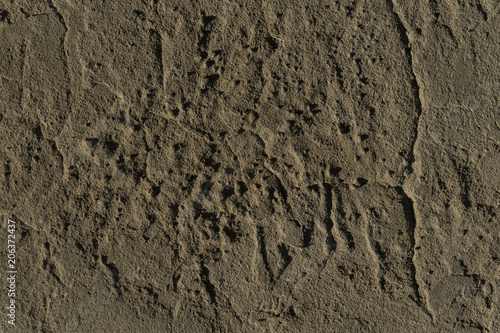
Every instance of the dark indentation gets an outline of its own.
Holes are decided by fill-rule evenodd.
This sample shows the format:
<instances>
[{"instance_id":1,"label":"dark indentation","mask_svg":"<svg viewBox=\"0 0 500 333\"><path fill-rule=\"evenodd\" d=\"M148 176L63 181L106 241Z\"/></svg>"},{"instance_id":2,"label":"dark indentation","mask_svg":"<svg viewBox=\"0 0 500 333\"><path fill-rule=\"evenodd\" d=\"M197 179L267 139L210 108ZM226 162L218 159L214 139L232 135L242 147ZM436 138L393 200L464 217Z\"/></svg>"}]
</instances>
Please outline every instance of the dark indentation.
<instances>
[{"instance_id":1,"label":"dark indentation","mask_svg":"<svg viewBox=\"0 0 500 333\"><path fill-rule=\"evenodd\" d=\"M213 166L215 163L215 161L212 156L206 156L206 155L202 157L201 160L202 161L204 165L209 166Z\"/></svg>"},{"instance_id":2,"label":"dark indentation","mask_svg":"<svg viewBox=\"0 0 500 333\"><path fill-rule=\"evenodd\" d=\"M132 16L139 18L142 22L143 21L147 18L146 17L145 13L139 10L133 10L132 12Z\"/></svg>"},{"instance_id":3,"label":"dark indentation","mask_svg":"<svg viewBox=\"0 0 500 333\"><path fill-rule=\"evenodd\" d=\"M379 242L375 242L375 246L374 249L381 261L386 259L386 254L384 250L382 248Z\"/></svg>"},{"instance_id":4,"label":"dark indentation","mask_svg":"<svg viewBox=\"0 0 500 333\"><path fill-rule=\"evenodd\" d=\"M223 230L226 235L227 235L231 242L234 242L238 240L240 236L239 235L236 231L231 228L225 226Z\"/></svg>"},{"instance_id":5,"label":"dark indentation","mask_svg":"<svg viewBox=\"0 0 500 333\"><path fill-rule=\"evenodd\" d=\"M172 109L172 113L174 116L178 116L180 112L181 111L177 108L176 107L173 111Z\"/></svg>"},{"instance_id":6,"label":"dark indentation","mask_svg":"<svg viewBox=\"0 0 500 333\"><path fill-rule=\"evenodd\" d=\"M146 178L146 174L144 170L141 170L137 172L134 175L134 179L137 185L138 184L139 184L141 180Z\"/></svg>"},{"instance_id":7,"label":"dark indentation","mask_svg":"<svg viewBox=\"0 0 500 333\"><path fill-rule=\"evenodd\" d=\"M217 150L217 146L218 148L217 144L213 143L208 145L210 146L209 147L212 154L216 152Z\"/></svg>"},{"instance_id":8,"label":"dark indentation","mask_svg":"<svg viewBox=\"0 0 500 333\"><path fill-rule=\"evenodd\" d=\"M460 259L459 262L459 264L463 271L463 275L465 276L469 275L469 271L468 268L463 259ZM476 277L477 279L477 274Z\"/></svg>"},{"instance_id":9,"label":"dark indentation","mask_svg":"<svg viewBox=\"0 0 500 333\"><path fill-rule=\"evenodd\" d=\"M174 152L176 152L180 150L182 148L186 147L186 144L182 143L176 143L178 144L174 144L173 147Z\"/></svg>"},{"instance_id":10,"label":"dark indentation","mask_svg":"<svg viewBox=\"0 0 500 333\"><path fill-rule=\"evenodd\" d=\"M292 260L292 258L289 253L287 246L285 244L281 243L282 244L278 245L278 249L283 261L283 265L279 272L278 271L278 275L281 275L284 270L285 270Z\"/></svg>"},{"instance_id":11,"label":"dark indentation","mask_svg":"<svg viewBox=\"0 0 500 333\"><path fill-rule=\"evenodd\" d=\"M202 20L204 25L208 25L209 24L214 20L216 19L216 16L204 16Z\"/></svg>"},{"instance_id":12,"label":"dark indentation","mask_svg":"<svg viewBox=\"0 0 500 333\"><path fill-rule=\"evenodd\" d=\"M234 174L235 170L234 168L228 167L227 167L225 171L226 171L226 173L231 175Z\"/></svg>"},{"instance_id":13,"label":"dark indentation","mask_svg":"<svg viewBox=\"0 0 500 333\"><path fill-rule=\"evenodd\" d=\"M455 167L457 172L460 179L460 189L461 189L460 193L461 201L466 208L471 208L472 204L470 192L471 178L472 178L470 168L466 166L460 165L457 160L453 159L452 158L452 162Z\"/></svg>"},{"instance_id":14,"label":"dark indentation","mask_svg":"<svg viewBox=\"0 0 500 333\"><path fill-rule=\"evenodd\" d=\"M312 236L314 231L313 228L305 228L305 230L303 230L303 233L304 247L309 247L312 243Z\"/></svg>"},{"instance_id":15,"label":"dark indentation","mask_svg":"<svg viewBox=\"0 0 500 333\"><path fill-rule=\"evenodd\" d=\"M384 276L382 276L379 281L381 290L382 290L386 292L387 292L387 284L386 280Z\"/></svg>"},{"instance_id":16,"label":"dark indentation","mask_svg":"<svg viewBox=\"0 0 500 333\"><path fill-rule=\"evenodd\" d=\"M159 195L161 191L161 187L159 186L152 186L152 196L155 197Z\"/></svg>"},{"instance_id":17,"label":"dark indentation","mask_svg":"<svg viewBox=\"0 0 500 333\"><path fill-rule=\"evenodd\" d=\"M220 170L221 163L213 163L211 166L215 173L218 172L219 168Z\"/></svg>"},{"instance_id":18,"label":"dark indentation","mask_svg":"<svg viewBox=\"0 0 500 333\"><path fill-rule=\"evenodd\" d=\"M416 245L415 235L416 223L414 204L413 200L408 196L402 187L399 186L394 188L398 194L401 198L401 203L403 207L405 217L407 222L407 226L408 234L411 244L411 249L413 249L410 254L411 259L415 255L415 251L419 249ZM416 270L415 265L411 265L412 286L414 290L415 294L417 298L417 304L418 302L420 305L421 299L418 284L416 280Z\"/></svg>"},{"instance_id":19,"label":"dark indentation","mask_svg":"<svg viewBox=\"0 0 500 333\"><path fill-rule=\"evenodd\" d=\"M200 39L198 44L200 50L206 49L208 46L209 41L210 31L205 29L202 29L202 35ZM206 59L208 57L208 53L204 51L201 52L201 57L202 59Z\"/></svg>"},{"instance_id":20,"label":"dark indentation","mask_svg":"<svg viewBox=\"0 0 500 333\"><path fill-rule=\"evenodd\" d=\"M57 268L55 264L56 263L51 262L49 265L48 259L45 259L43 262L44 269L48 271L59 283L63 283L57 273Z\"/></svg>"},{"instance_id":21,"label":"dark indentation","mask_svg":"<svg viewBox=\"0 0 500 333\"><path fill-rule=\"evenodd\" d=\"M187 174L186 173L185 178L188 182L192 182L198 178L198 176L197 175Z\"/></svg>"},{"instance_id":22,"label":"dark indentation","mask_svg":"<svg viewBox=\"0 0 500 333\"><path fill-rule=\"evenodd\" d=\"M313 123L313 119L311 117L305 116L303 118L305 123L309 125L312 125Z\"/></svg>"},{"instance_id":23,"label":"dark indentation","mask_svg":"<svg viewBox=\"0 0 500 333\"><path fill-rule=\"evenodd\" d=\"M86 141L88 147L91 148L95 146L99 141L99 139L95 138L88 138L84 141Z\"/></svg>"},{"instance_id":24,"label":"dark indentation","mask_svg":"<svg viewBox=\"0 0 500 333\"><path fill-rule=\"evenodd\" d=\"M157 95L157 90L155 89L150 89L146 95L147 103L148 108L152 107L154 103L156 95Z\"/></svg>"},{"instance_id":25,"label":"dark indentation","mask_svg":"<svg viewBox=\"0 0 500 333\"><path fill-rule=\"evenodd\" d=\"M272 188L270 188L268 189L269 197L272 200L277 200L277 199L274 195L276 191L276 189Z\"/></svg>"},{"instance_id":26,"label":"dark indentation","mask_svg":"<svg viewBox=\"0 0 500 333\"><path fill-rule=\"evenodd\" d=\"M78 169L74 166L70 166L69 169L69 173L70 177L76 178L75 179L75 180L79 181L79 173Z\"/></svg>"},{"instance_id":27,"label":"dark indentation","mask_svg":"<svg viewBox=\"0 0 500 333\"><path fill-rule=\"evenodd\" d=\"M334 224L331 218L333 206L333 185L326 183L324 184L325 192L325 198L326 212L325 225L327 233L327 237L326 241L329 253L335 251L337 247L337 243L334 238L332 231Z\"/></svg>"},{"instance_id":28,"label":"dark indentation","mask_svg":"<svg viewBox=\"0 0 500 333\"><path fill-rule=\"evenodd\" d=\"M320 190L318 185L316 184L314 184L307 187L307 189L308 189L312 192L317 193L315 194L319 195Z\"/></svg>"},{"instance_id":29,"label":"dark indentation","mask_svg":"<svg viewBox=\"0 0 500 333\"><path fill-rule=\"evenodd\" d=\"M298 316L295 311L294 312L293 306L290 306L286 312L286 315L291 318L297 318Z\"/></svg>"},{"instance_id":30,"label":"dark indentation","mask_svg":"<svg viewBox=\"0 0 500 333\"><path fill-rule=\"evenodd\" d=\"M310 113L316 114L322 111L316 107L318 107L318 104L314 104L310 103L308 105L308 109L312 112Z\"/></svg>"},{"instance_id":31,"label":"dark indentation","mask_svg":"<svg viewBox=\"0 0 500 333\"><path fill-rule=\"evenodd\" d=\"M161 62L162 60L162 53L161 40L161 36L158 31L150 29L152 30L149 31L150 35L150 40L153 45L153 51L157 61Z\"/></svg>"},{"instance_id":32,"label":"dark indentation","mask_svg":"<svg viewBox=\"0 0 500 333\"><path fill-rule=\"evenodd\" d=\"M118 148L119 144L118 143L111 140L104 142L104 145L106 149L110 154L114 154Z\"/></svg>"},{"instance_id":33,"label":"dark indentation","mask_svg":"<svg viewBox=\"0 0 500 333\"><path fill-rule=\"evenodd\" d=\"M147 286L143 288L148 292L151 297L152 295L156 302L157 298L158 300L159 294L155 292L154 291L153 287L149 287Z\"/></svg>"},{"instance_id":34,"label":"dark indentation","mask_svg":"<svg viewBox=\"0 0 500 333\"><path fill-rule=\"evenodd\" d=\"M225 200L231 196L235 194L235 192L233 188L224 188L226 189L222 190L223 200Z\"/></svg>"},{"instance_id":35,"label":"dark indentation","mask_svg":"<svg viewBox=\"0 0 500 333\"><path fill-rule=\"evenodd\" d=\"M270 280L273 281L274 279L273 274L271 270L269 262L266 248L266 244L265 240L264 231L263 227L258 226L257 232L259 243L259 250L261 254L265 268L269 275Z\"/></svg>"},{"instance_id":36,"label":"dark indentation","mask_svg":"<svg viewBox=\"0 0 500 333\"><path fill-rule=\"evenodd\" d=\"M331 166L330 169L330 175L335 176L333 177L338 177L340 173L342 170L342 168L341 167L337 167Z\"/></svg>"},{"instance_id":37,"label":"dark indentation","mask_svg":"<svg viewBox=\"0 0 500 333\"><path fill-rule=\"evenodd\" d=\"M113 279L115 283L118 283L120 279L120 275L119 271L113 263L109 263L108 260L107 256L102 256L102 258L101 259L103 264L109 269L112 274Z\"/></svg>"},{"instance_id":38,"label":"dark indentation","mask_svg":"<svg viewBox=\"0 0 500 333\"><path fill-rule=\"evenodd\" d=\"M338 64L334 64L334 68L337 80L343 92L344 91L346 90L345 84L345 81L343 75L342 69L340 68ZM300 82L299 83L300 85Z\"/></svg>"},{"instance_id":39,"label":"dark indentation","mask_svg":"<svg viewBox=\"0 0 500 333\"><path fill-rule=\"evenodd\" d=\"M488 19L488 15L486 11L484 9L480 1L477 1L476 3L476 7L479 12L480 12L482 16L484 21L487 21Z\"/></svg>"},{"instance_id":40,"label":"dark indentation","mask_svg":"<svg viewBox=\"0 0 500 333\"><path fill-rule=\"evenodd\" d=\"M86 249L85 248L79 241L75 241L75 245L77 249L81 251L82 253L86 253Z\"/></svg>"},{"instance_id":41,"label":"dark indentation","mask_svg":"<svg viewBox=\"0 0 500 333\"><path fill-rule=\"evenodd\" d=\"M286 189L283 185L280 179L277 176L278 182L277 188L278 192L278 194L282 199L284 204L285 203L288 207L288 200L287 202L288 197L288 193Z\"/></svg>"},{"instance_id":42,"label":"dark indentation","mask_svg":"<svg viewBox=\"0 0 500 333\"><path fill-rule=\"evenodd\" d=\"M210 75L206 77L207 81L207 85L213 86L215 83L220 77L221 76L217 74L214 74Z\"/></svg>"},{"instance_id":43,"label":"dark indentation","mask_svg":"<svg viewBox=\"0 0 500 333\"><path fill-rule=\"evenodd\" d=\"M356 249L355 248L355 245L354 238L352 234L343 223L339 223L339 229L344 235L348 244L348 248L352 250Z\"/></svg>"},{"instance_id":44,"label":"dark indentation","mask_svg":"<svg viewBox=\"0 0 500 333\"><path fill-rule=\"evenodd\" d=\"M364 141L368 139L369 137L369 135L367 134L364 134L360 135L361 142L362 141Z\"/></svg>"},{"instance_id":45,"label":"dark indentation","mask_svg":"<svg viewBox=\"0 0 500 333\"><path fill-rule=\"evenodd\" d=\"M237 185L238 193L240 196L247 192L248 191L248 187L246 185L243 181L239 181L238 183L237 181Z\"/></svg>"},{"instance_id":46,"label":"dark indentation","mask_svg":"<svg viewBox=\"0 0 500 333\"><path fill-rule=\"evenodd\" d=\"M304 112L304 111L297 109L295 109L290 112L296 115L299 116L301 116Z\"/></svg>"},{"instance_id":47,"label":"dark indentation","mask_svg":"<svg viewBox=\"0 0 500 333\"><path fill-rule=\"evenodd\" d=\"M202 204L198 202L193 202L193 206L195 214L195 218L197 218L199 217L201 213L204 209Z\"/></svg>"},{"instance_id":48,"label":"dark indentation","mask_svg":"<svg viewBox=\"0 0 500 333\"><path fill-rule=\"evenodd\" d=\"M347 276L348 274L348 272L345 266L343 265L338 265L337 268L340 273L344 276Z\"/></svg>"},{"instance_id":49,"label":"dark indentation","mask_svg":"<svg viewBox=\"0 0 500 333\"><path fill-rule=\"evenodd\" d=\"M202 191L207 192L209 192L212 188L214 184L213 182L205 182L202 186Z\"/></svg>"},{"instance_id":50,"label":"dark indentation","mask_svg":"<svg viewBox=\"0 0 500 333\"><path fill-rule=\"evenodd\" d=\"M163 75L164 71L163 67L163 63L162 52L163 54L162 38L159 32L155 30L151 29L149 32L149 36L151 45L155 58L156 62L156 66L159 66L155 69L157 76L157 83L163 86L163 79L164 81ZM156 89L153 89L148 95L148 104L152 103L153 98L156 94Z\"/></svg>"},{"instance_id":51,"label":"dark indentation","mask_svg":"<svg viewBox=\"0 0 500 333\"><path fill-rule=\"evenodd\" d=\"M272 50L276 50L278 48L278 44L277 40L273 37L266 37L265 40L268 44Z\"/></svg>"},{"instance_id":52,"label":"dark indentation","mask_svg":"<svg viewBox=\"0 0 500 333\"><path fill-rule=\"evenodd\" d=\"M209 295L212 304L216 304L217 300L216 299L216 292L214 284L211 282L209 269L207 268L203 262L201 264L201 276L206 288L206 290Z\"/></svg>"},{"instance_id":53,"label":"dark indentation","mask_svg":"<svg viewBox=\"0 0 500 333\"><path fill-rule=\"evenodd\" d=\"M11 17L10 12L9 12L6 10L0 10L0 22L7 21L10 25L11 21Z\"/></svg>"},{"instance_id":54,"label":"dark indentation","mask_svg":"<svg viewBox=\"0 0 500 333\"><path fill-rule=\"evenodd\" d=\"M48 260L47 258L43 260L42 263L42 267L44 270L48 270Z\"/></svg>"},{"instance_id":55,"label":"dark indentation","mask_svg":"<svg viewBox=\"0 0 500 333\"><path fill-rule=\"evenodd\" d=\"M216 213L210 212L201 212L200 215L204 220L212 221L213 222L218 221L218 217Z\"/></svg>"},{"instance_id":56,"label":"dark indentation","mask_svg":"<svg viewBox=\"0 0 500 333\"><path fill-rule=\"evenodd\" d=\"M32 129L33 132L36 136L38 140L44 139L43 138L43 134L41 130L41 127L39 126L37 126Z\"/></svg>"},{"instance_id":57,"label":"dark indentation","mask_svg":"<svg viewBox=\"0 0 500 333\"><path fill-rule=\"evenodd\" d=\"M360 177L361 178L357 178L356 183L354 185L359 188L360 187L361 187L367 184L368 182L368 180L364 178Z\"/></svg>"},{"instance_id":58,"label":"dark indentation","mask_svg":"<svg viewBox=\"0 0 500 333\"><path fill-rule=\"evenodd\" d=\"M218 225L218 220L216 217L216 220L212 220L211 219L212 223L209 227L213 232L214 234L218 234L220 231L221 230L219 224Z\"/></svg>"},{"instance_id":59,"label":"dark indentation","mask_svg":"<svg viewBox=\"0 0 500 333\"><path fill-rule=\"evenodd\" d=\"M351 131L351 127L350 125L345 123L341 123L340 125L339 123L339 129L342 134L346 134L350 132Z\"/></svg>"}]
</instances>

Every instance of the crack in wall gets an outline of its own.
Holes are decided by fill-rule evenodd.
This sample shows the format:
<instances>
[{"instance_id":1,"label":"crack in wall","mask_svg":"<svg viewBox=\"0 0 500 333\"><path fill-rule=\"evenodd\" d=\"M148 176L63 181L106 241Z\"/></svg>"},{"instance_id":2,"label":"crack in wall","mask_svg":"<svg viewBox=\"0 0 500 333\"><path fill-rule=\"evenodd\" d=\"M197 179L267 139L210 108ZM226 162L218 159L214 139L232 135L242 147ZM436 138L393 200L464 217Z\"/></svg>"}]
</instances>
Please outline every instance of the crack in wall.
<instances>
[{"instance_id":1,"label":"crack in wall","mask_svg":"<svg viewBox=\"0 0 500 333\"><path fill-rule=\"evenodd\" d=\"M409 226L412 231L410 236L412 251L411 256L412 270L411 275L415 284L414 288L416 292L416 302L425 312L430 318L435 319L434 314L428 303L428 297L424 297L421 291L423 287L417 276L418 271L416 262L417 238L418 229L421 224L417 217L417 210L415 206L415 200L409 192L405 189L407 177L415 173L414 162L415 164L416 146L420 136L420 132L423 109L422 85L416 73L414 57L410 39L410 34L411 28L401 12L399 3L395 0L388 0L387 2L390 9L394 16L396 22L409 64L412 77L412 84L417 111L415 133L415 137L411 146L408 162L408 173L403 181L403 186L399 186L395 188L402 197L402 202L405 216L410 224Z\"/></svg>"},{"instance_id":2,"label":"crack in wall","mask_svg":"<svg viewBox=\"0 0 500 333\"><path fill-rule=\"evenodd\" d=\"M411 83L414 94L414 98L417 108L417 115L415 131L415 138L412 144L408 159L409 163L408 168L411 175L414 171L413 164L415 161L415 148L419 137L420 121L423 113L422 92L421 85L415 71L413 51L412 50L409 33L410 29L409 25L396 7L400 7L395 0L388 0L388 4L395 18L398 30L400 34L400 38L404 46L405 53L408 60L412 78Z\"/></svg>"},{"instance_id":3,"label":"crack in wall","mask_svg":"<svg viewBox=\"0 0 500 333\"><path fill-rule=\"evenodd\" d=\"M63 25L65 29L65 31L61 44L65 57L64 64L66 68L67 72L69 68L69 63L68 58L69 60L68 53L66 47L67 37L69 32L69 28L63 16L57 6L55 5L54 4L52 0L48 0L48 4L49 6L58 18L58 19Z\"/></svg>"}]
</instances>

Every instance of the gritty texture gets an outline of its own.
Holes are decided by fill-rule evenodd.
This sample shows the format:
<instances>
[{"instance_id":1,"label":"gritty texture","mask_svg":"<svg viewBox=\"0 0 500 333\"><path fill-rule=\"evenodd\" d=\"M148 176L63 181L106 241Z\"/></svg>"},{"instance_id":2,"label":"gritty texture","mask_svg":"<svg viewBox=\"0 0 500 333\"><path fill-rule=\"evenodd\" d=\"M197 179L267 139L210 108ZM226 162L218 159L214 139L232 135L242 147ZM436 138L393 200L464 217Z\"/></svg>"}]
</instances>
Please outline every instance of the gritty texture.
<instances>
[{"instance_id":1,"label":"gritty texture","mask_svg":"<svg viewBox=\"0 0 500 333\"><path fill-rule=\"evenodd\" d=\"M6 277L7 219L17 221L18 295L17 326L8 325L4 311L0 317L0 332L496 332L500 332L500 63L500 2L493 0L439 0L246 1L128 0L121 1L32 0L0 0L0 193L2 276ZM7 305L7 292L1 292L1 308Z\"/></svg>"}]
</instances>

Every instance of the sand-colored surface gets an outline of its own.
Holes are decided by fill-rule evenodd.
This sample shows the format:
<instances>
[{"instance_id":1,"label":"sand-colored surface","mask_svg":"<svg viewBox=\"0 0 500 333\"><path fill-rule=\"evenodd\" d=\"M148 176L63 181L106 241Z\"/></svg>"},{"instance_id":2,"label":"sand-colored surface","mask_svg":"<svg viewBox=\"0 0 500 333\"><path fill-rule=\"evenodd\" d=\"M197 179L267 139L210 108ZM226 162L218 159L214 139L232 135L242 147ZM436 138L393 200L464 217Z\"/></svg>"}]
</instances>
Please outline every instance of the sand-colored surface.
<instances>
[{"instance_id":1,"label":"sand-colored surface","mask_svg":"<svg viewBox=\"0 0 500 333\"><path fill-rule=\"evenodd\" d=\"M0 332L469 332L500 332L500 103L500 2L491 0L263 1L160 1L0 0L0 191L2 279L7 277L7 219L16 220L17 290L16 326L9 325L5 309L0 318ZM0 306L4 310L9 303L5 281Z\"/></svg>"}]
</instances>

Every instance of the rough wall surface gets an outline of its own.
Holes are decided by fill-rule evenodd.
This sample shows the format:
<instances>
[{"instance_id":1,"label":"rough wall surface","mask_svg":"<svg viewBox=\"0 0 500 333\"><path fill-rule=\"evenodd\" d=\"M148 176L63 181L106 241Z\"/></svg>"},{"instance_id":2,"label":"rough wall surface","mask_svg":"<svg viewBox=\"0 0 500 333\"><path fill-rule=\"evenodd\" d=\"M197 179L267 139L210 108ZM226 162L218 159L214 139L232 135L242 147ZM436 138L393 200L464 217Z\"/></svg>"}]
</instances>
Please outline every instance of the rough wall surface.
<instances>
[{"instance_id":1,"label":"rough wall surface","mask_svg":"<svg viewBox=\"0 0 500 333\"><path fill-rule=\"evenodd\" d=\"M17 221L17 326L8 325L6 315L0 316L0 332L500 332L500 108L500 2L492 0L209 1L161 0L90 1L56 0L42 1L0 0L0 192L2 275L6 277L7 219ZM1 308L8 304L5 282Z\"/></svg>"}]
</instances>

